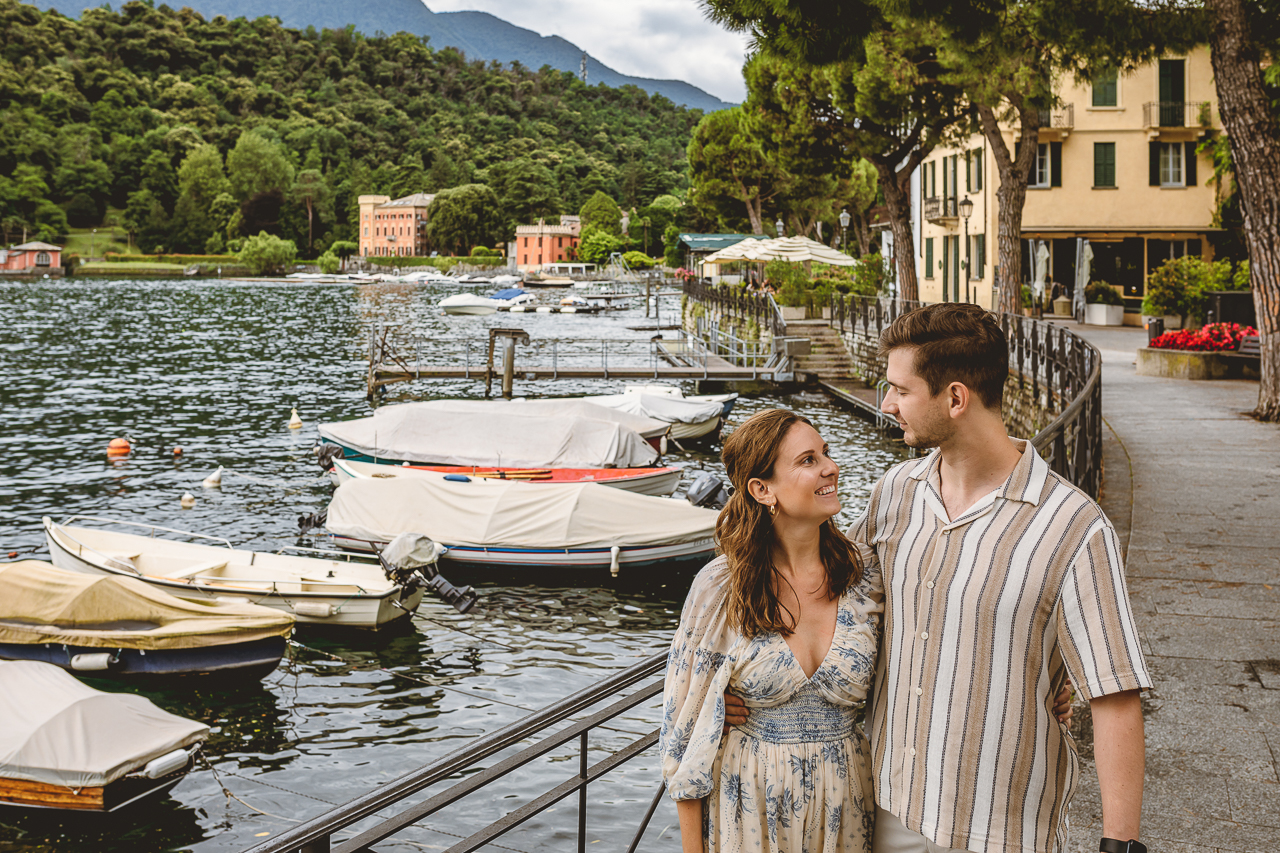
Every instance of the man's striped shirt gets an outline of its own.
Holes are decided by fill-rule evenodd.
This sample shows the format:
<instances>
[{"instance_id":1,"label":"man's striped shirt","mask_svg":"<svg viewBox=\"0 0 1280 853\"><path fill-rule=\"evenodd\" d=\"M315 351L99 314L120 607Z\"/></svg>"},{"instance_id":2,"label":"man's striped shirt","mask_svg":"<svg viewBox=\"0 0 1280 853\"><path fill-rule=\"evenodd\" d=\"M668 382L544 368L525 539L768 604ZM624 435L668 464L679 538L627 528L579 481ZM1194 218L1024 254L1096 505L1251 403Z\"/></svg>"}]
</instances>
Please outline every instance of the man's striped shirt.
<instances>
[{"instance_id":1,"label":"man's striped shirt","mask_svg":"<svg viewBox=\"0 0 1280 853\"><path fill-rule=\"evenodd\" d=\"M865 513L849 535L870 547L883 572L886 595L882 641L869 719L877 802L910 828L944 846L988 853L1064 850L1067 839L1066 806L1076 786L1079 768L1074 741L1052 714L1052 700L1067 674L1086 698L1151 686L1128 599L1116 534L1097 504L1050 469L1028 442L1015 441L1023 455L1006 483L951 522L941 500L940 453L897 465L876 485Z\"/></svg>"}]
</instances>

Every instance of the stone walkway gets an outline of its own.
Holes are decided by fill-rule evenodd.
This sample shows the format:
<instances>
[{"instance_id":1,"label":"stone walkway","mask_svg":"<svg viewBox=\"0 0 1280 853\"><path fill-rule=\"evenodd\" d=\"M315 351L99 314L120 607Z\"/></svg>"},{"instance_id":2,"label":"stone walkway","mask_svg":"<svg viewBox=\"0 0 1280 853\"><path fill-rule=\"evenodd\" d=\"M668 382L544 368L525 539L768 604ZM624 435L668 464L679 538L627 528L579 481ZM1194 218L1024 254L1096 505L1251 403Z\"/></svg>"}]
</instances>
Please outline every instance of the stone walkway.
<instances>
[{"instance_id":1,"label":"stone walkway","mask_svg":"<svg viewBox=\"0 0 1280 853\"><path fill-rule=\"evenodd\" d=\"M1188 381L1136 376L1135 350L1146 342L1141 329L1068 325L1103 352L1103 411L1106 422L1104 508L1114 522L1127 549L1127 569L1131 598L1156 688L1145 696L1147 763L1142 839L1154 853L1274 851L1280 848L1280 426L1261 424L1243 414L1256 405L1256 381ZM1073 851L1096 851L1101 825L1096 777L1091 762L1071 810ZM1083 740L1090 742L1088 714L1077 710Z\"/></svg>"}]
</instances>

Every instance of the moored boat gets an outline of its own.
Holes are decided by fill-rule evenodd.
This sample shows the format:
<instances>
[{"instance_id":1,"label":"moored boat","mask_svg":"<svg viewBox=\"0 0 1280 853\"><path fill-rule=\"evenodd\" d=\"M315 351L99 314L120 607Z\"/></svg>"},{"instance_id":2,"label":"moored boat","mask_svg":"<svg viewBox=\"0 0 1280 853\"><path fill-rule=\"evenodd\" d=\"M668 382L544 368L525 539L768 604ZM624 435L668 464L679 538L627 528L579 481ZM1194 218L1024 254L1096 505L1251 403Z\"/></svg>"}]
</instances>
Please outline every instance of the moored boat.
<instances>
[{"instance_id":1,"label":"moored boat","mask_svg":"<svg viewBox=\"0 0 1280 853\"><path fill-rule=\"evenodd\" d=\"M60 569L45 562L31 560L0 565L0 659L39 661L92 677L134 677L186 675L231 675L246 679L261 678L277 668L295 619L277 610L241 602L197 603L172 596L135 578L91 575Z\"/></svg>"},{"instance_id":2,"label":"moored boat","mask_svg":"<svg viewBox=\"0 0 1280 853\"><path fill-rule=\"evenodd\" d=\"M190 769L195 752L208 735L209 726L165 712L141 696L100 692L82 683L54 665L30 661L0 662L0 805L109 813L144 797L161 794L176 785Z\"/></svg>"},{"instance_id":3,"label":"moored boat","mask_svg":"<svg viewBox=\"0 0 1280 853\"><path fill-rule=\"evenodd\" d=\"M619 468L652 467L670 424L576 400L487 401L473 400L438 400L382 406L366 418L319 425L321 441L341 447L343 458L383 463L532 468Z\"/></svg>"},{"instance_id":4,"label":"moored boat","mask_svg":"<svg viewBox=\"0 0 1280 853\"><path fill-rule=\"evenodd\" d=\"M60 525L47 518L42 519L53 564L59 568L88 573L136 578L177 597L199 602L238 601L258 604L291 614L299 625L379 629L412 615L421 603L424 590L417 582L393 580L377 563L308 557L234 549L228 541L215 537L144 524L89 517L74 517ZM213 545L121 532L120 528L168 533L220 544ZM76 520L115 528L69 526Z\"/></svg>"},{"instance_id":5,"label":"moored boat","mask_svg":"<svg viewBox=\"0 0 1280 853\"><path fill-rule=\"evenodd\" d=\"M422 476L351 480L337 487L328 510L326 526L336 544L352 549L373 549L406 532L420 533L448 547L442 559L455 563L526 568L554 567L617 571L624 566L634 567L676 560L708 560L714 553L717 512L692 506L685 501L635 494L590 483L555 485L469 478L465 475L432 475L424 471Z\"/></svg>"},{"instance_id":6,"label":"moored boat","mask_svg":"<svg viewBox=\"0 0 1280 853\"><path fill-rule=\"evenodd\" d=\"M667 496L674 492L681 478L681 469L672 467L658 468L600 468L578 469L550 468L512 468L468 466L422 465L394 466L348 460L335 460L333 472L335 482L339 484L351 479L364 478L386 479L427 473L463 475L475 478L518 481L551 484L595 483L644 495Z\"/></svg>"},{"instance_id":7,"label":"moored boat","mask_svg":"<svg viewBox=\"0 0 1280 853\"><path fill-rule=\"evenodd\" d=\"M718 401L697 401L667 394L652 394L641 391L629 390L622 394L585 396L577 399L616 410L661 421L670 424L669 437L677 441L692 440L716 434L723 422L724 404Z\"/></svg>"},{"instance_id":8,"label":"moored boat","mask_svg":"<svg viewBox=\"0 0 1280 853\"><path fill-rule=\"evenodd\" d=\"M727 419L731 413L739 396L738 392L730 392L721 394L687 395L677 386L658 383L637 383L625 385L624 393L637 393L669 396L696 402L711 402L720 404L722 408L722 418Z\"/></svg>"}]
</instances>

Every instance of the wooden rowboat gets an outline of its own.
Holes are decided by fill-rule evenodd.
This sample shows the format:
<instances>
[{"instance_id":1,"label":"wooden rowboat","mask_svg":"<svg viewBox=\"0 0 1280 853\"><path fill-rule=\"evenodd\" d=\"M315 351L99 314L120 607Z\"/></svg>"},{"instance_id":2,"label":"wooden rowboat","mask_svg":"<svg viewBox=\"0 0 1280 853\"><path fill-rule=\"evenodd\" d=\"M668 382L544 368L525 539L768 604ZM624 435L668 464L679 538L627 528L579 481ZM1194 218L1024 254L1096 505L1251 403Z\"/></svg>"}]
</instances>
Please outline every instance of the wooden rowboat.
<instances>
[{"instance_id":1,"label":"wooden rowboat","mask_svg":"<svg viewBox=\"0 0 1280 853\"><path fill-rule=\"evenodd\" d=\"M333 475L336 483L340 484L350 479L361 478L387 479L399 476L411 476L420 472L433 472L441 474L459 474L479 479L510 480L538 483L561 484L596 483L642 495L667 496L674 492L681 478L681 469L672 467L660 468L519 468L425 465L409 465L395 466L338 459L334 461Z\"/></svg>"},{"instance_id":2,"label":"wooden rowboat","mask_svg":"<svg viewBox=\"0 0 1280 853\"><path fill-rule=\"evenodd\" d=\"M197 601L244 601L291 613L299 625L379 629L413 614L422 602L423 588L416 583L395 583L376 563L237 550L225 539L144 524L83 516L58 525L46 517L43 522L52 562L60 569L137 578L177 597ZM67 526L72 520L150 532L150 536L93 527ZM198 544L154 536L157 531L219 544Z\"/></svg>"}]
</instances>

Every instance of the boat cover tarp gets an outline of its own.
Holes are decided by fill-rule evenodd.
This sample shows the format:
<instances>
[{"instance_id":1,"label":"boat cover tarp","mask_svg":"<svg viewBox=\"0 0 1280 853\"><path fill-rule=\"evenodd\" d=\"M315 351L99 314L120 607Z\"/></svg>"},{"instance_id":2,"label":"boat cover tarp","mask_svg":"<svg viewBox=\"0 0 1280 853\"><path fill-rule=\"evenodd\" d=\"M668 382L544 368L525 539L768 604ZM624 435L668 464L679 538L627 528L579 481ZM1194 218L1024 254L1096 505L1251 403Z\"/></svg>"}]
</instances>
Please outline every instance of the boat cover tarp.
<instances>
[{"instance_id":1,"label":"boat cover tarp","mask_svg":"<svg viewBox=\"0 0 1280 853\"><path fill-rule=\"evenodd\" d=\"M353 479L337 487L328 509L327 528L333 534L382 543L403 532L421 533L447 546L494 547L528 549L577 549L678 544L713 537L718 512L695 507L684 501L641 495L592 483L558 485L476 479L467 482L449 481L435 474L415 478Z\"/></svg>"},{"instance_id":2,"label":"boat cover tarp","mask_svg":"<svg viewBox=\"0 0 1280 853\"><path fill-rule=\"evenodd\" d=\"M38 662L16 661L0 664L0 776L74 788L104 786L154 759L206 739L209 726L165 712L141 696L101 692L87 686L55 665Z\"/></svg>"},{"instance_id":3,"label":"boat cover tarp","mask_svg":"<svg viewBox=\"0 0 1280 853\"><path fill-rule=\"evenodd\" d=\"M290 635L293 617L274 609L240 602L204 604L177 598L138 579L118 576L98 576L63 570L41 561L29 560L0 566L0 643L24 644L52 643L101 648L164 649L208 647Z\"/></svg>"},{"instance_id":4,"label":"boat cover tarp","mask_svg":"<svg viewBox=\"0 0 1280 853\"><path fill-rule=\"evenodd\" d=\"M371 457L443 465L478 466L592 468L609 467L648 467L656 461L657 453L625 419L635 417L583 402L538 401L518 402L444 400L382 406L371 417L319 426L321 437ZM642 424L664 431L669 425L641 418Z\"/></svg>"},{"instance_id":5,"label":"boat cover tarp","mask_svg":"<svg viewBox=\"0 0 1280 853\"><path fill-rule=\"evenodd\" d=\"M662 394L630 393L582 397L585 401L620 411L654 419L667 423L698 424L722 415L723 405L719 402L698 401Z\"/></svg>"}]
</instances>

